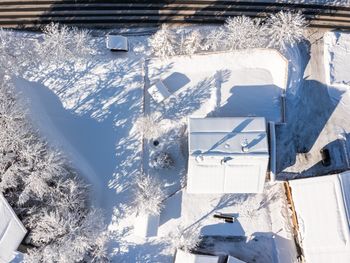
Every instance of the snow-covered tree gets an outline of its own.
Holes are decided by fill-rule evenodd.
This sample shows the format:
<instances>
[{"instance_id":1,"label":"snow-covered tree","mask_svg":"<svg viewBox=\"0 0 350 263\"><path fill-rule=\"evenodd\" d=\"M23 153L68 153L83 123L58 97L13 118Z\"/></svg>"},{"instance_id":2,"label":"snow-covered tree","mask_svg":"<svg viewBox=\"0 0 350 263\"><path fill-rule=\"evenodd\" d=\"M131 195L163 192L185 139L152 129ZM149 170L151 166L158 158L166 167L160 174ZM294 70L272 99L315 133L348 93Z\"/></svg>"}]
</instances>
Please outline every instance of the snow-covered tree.
<instances>
[{"instance_id":1,"label":"snow-covered tree","mask_svg":"<svg viewBox=\"0 0 350 263\"><path fill-rule=\"evenodd\" d=\"M54 24L56 23L51 23L42 29L44 33L42 41L38 41L36 46L37 52L42 61L50 64L55 63L59 64L63 62L70 61L77 61L86 59L93 52L90 45L91 41L91 38L88 31L84 30L80 30L75 28L70 28L64 25Z\"/></svg>"},{"instance_id":2,"label":"snow-covered tree","mask_svg":"<svg viewBox=\"0 0 350 263\"><path fill-rule=\"evenodd\" d=\"M285 49L289 45L293 46L296 43L300 41L304 38L304 32L307 25L306 21L304 17L301 13L285 12L281 11L277 13L270 15L266 23L266 30L270 40L269 43L269 47L273 47L281 49Z\"/></svg>"},{"instance_id":3,"label":"snow-covered tree","mask_svg":"<svg viewBox=\"0 0 350 263\"><path fill-rule=\"evenodd\" d=\"M264 40L262 38L262 34L259 20L253 19L249 17L243 16L237 16L232 18L228 18L226 21L225 26L227 46L232 50L239 49L245 49L259 47L264 44Z\"/></svg>"},{"instance_id":4,"label":"snow-covered tree","mask_svg":"<svg viewBox=\"0 0 350 263\"><path fill-rule=\"evenodd\" d=\"M169 234L169 241L174 249L180 249L187 252L192 250L196 248L199 244L201 240L200 232L198 228L194 227L188 228L186 228L180 225L174 231Z\"/></svg>"},{"instance_id":5,"label":"snow-covered tree","mask_svg":"<svg viewBox=\"0 0 350 263\"><path fill-rule=\"evenodd\" d=\"M156 169L170 169L174 167L174 161L170 154L166 152L162 151L156 151L151 157L151 166Z\"/></svg>"},{"instance_id":6,"label":"snow-covered tree","mask_svg":"<svg viewBox=\"0 0 350 263\"><path fill-rule=\"evenodd\" d=\"M160 183L154 178L149 175L143 173L136 177L135 184L135 188L134 195L135 199L134 203L138 214L148 214L155 215L159 214L162 207L162 202L165 198L165 194L162 188Z\"/></svg>"},{"instance_id":7,"label":"snow-covered tree","mask_svg":"<svg viewBox=\"0 0 350 263\"><path fill-rule=\"evenodd\" d=\"M108 241L101 213L97 212L90 204L88 188L84 182L78 178L78 174L60 152L52 148L43 140L39 136L29 123L25 112L19 105L12 86L9 81L5 81L0 84L0 190L22 220L29 233L25 241L29 246L27 262L45 263L50 262L107 262L105 246Z\"/></svg>"},{"instance_id":8,"label":"snow-covered tree","mask_svg":"<svg viewBox=\"0 0 350 263\"><path fill-rule=\"evenodd\" d=\"M13 74L20 74L23 69L26 65L35 63L35 56L33 56L34 46L33 42L28 41L24 44L25 40L21 37L17 37L13 32L0 28L0 75L2 79L4 76L10 76ZM23 49L25 45L28 49Z\"/></svg>"},{"instance_id":9,"label":"snow-covered tree","mask_svg":"<svg viewBox=\"0 0 350 263\"><path fill-rule=\"evenodd\" d=\"M212 29L207 36L206 39L203 49L207 50L216 51L225 49L227 42L226 33L224 27L217 27L219 28Z\"/></svg>"},{"instance_id":10,"label":"snow-covered tree","mask_svg":"<svg viewBox=\"0 0 350 263\"><path fill-rule=\"evenodd\" d=\"M191 32L187 33L183 32L181 37L180 46L180 53L185 55L189 55L190 56L202 50L203 48L202 43L203 41L201 33L197 30L192 30Z\"/></svg>"},{"instance_id":11,"label":"snow-covered tree","mask_svg":"<svg viewBox=\"0 0 350 263\"><path fill-rule=\"evenodd\" d=\"M164 59L169 57L175 55L176 51L176 37L172 30L171 30L167 24L163 24L159 30L150 38L149 43L152 50L155 55Z\"/></svg>"},{"instance_id":12,"label":"snow-covered tree","mask_svg":"<svg viewBox=\"0 0 350 263\"><path fill-rule=\"evenodd\" d=\"M135 127L138 132L143 134L144 139L156 139L163 135L165 131L165 128L158 123L160 123L159 116L155 113L148 115L139 117L136 121L135 123Z\"/></svg>"}]
</instances>

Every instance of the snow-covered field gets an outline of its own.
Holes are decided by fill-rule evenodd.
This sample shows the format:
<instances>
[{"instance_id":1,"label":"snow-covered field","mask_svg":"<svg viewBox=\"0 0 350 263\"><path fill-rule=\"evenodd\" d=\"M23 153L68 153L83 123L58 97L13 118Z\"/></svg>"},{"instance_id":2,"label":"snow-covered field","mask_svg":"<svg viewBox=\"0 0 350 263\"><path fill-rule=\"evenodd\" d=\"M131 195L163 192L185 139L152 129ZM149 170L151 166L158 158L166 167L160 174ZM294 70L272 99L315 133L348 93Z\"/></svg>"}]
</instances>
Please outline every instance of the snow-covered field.
<instances>
[{"instance_id":1,"label":"snow-covered field","mask_svg":"<svg viewBox=\"0 0 350 263\"><path fill-rule=\"evenodd\" d=\"M281 184L267 185L264 194L208 195L188 195L182 188L186 171L186 117L193 114L204 116L226 116L251 115L264 116L273 121L281 121L280 96L286 87L286 62L274 51L264 50L224 53L186 57L176 57L165 62L151 58L146 36L130 36L131 51L127 53L112 53L105 49L104 37L94 37L94 46L97 52L86 64L70 64L63 67L29 68L22 77L14 80L17 88L21 92L23 100L29 105L31 117L41 133L53 144L63 150L92 186L94 198L98 206L104 208L112 239L110 250L113 262L171 262L174 250L168 237L177 226L198 229L203 235L226 236L246 236L237 246L237 240L232 241L232 249L225 250L244 260L258 262L291 262L295 256L294 244L290 232L283 188ZM135 213L132 201L135 176L143 170L158 176L168 196L178 191L167 200L160 216L159 237L145 239L134 234ZM171 130L160 139L160 147L166 148L175 160L175 169L165 172L153 171L148 165L153 148L134 127L135 121L144 114L158 114L160 122ZM145 91L157 78L165 79L173 94L164 104L156 105ZM213 218L214 212L229 212L237 215L237 221L232 224L221 223ZM280 67L270 67L272 61ZM35 36L26 34L28 41ZM229 246L229 239L223 243ZM257 95L247 97L252 93Z\"/></svg>"}]
</instances>

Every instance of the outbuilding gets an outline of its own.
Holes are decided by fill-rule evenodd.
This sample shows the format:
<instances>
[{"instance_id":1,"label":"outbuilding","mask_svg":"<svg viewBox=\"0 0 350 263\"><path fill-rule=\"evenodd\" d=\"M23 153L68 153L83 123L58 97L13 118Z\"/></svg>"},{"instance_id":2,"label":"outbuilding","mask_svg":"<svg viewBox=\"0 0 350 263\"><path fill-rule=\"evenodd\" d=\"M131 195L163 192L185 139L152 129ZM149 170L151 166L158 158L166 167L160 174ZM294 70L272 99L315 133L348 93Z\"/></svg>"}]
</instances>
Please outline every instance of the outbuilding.
<instances>
[{"instance_id":1,"label":"outbuilding","mask_svg":"<svg viewBox=\"0 0 350 263\"><path fill-rule=\"evenodd\" d=\"M0 192L0 263L7 263L11 261L15 257L15 253L27 232L20 220L19 220L11 207L8 203L4 196Z\"/></svg>"},{"instance_id":2,"label":"outbuilding","mask_svg":"<svg viewBox=\"0 0 350 263\"><path fill-rule=\"evenodd\" d=\"M267 135L265 118L259 117L229 117L219 118L211 117L209 118L189 118L188 122L189 138L189 155L188 166L187 189L187 193L261 193L263 189L268 167L269 155Z\"/></svg>"},{"instance_id":3,"label":"outbuilding","mask_svg":"<svg viewBox=\"0 0 350 263\"><path fill-rule=\"evenodd\" d=\"M298 231L300 243L306 262L311 263L350 262L350 234L349 230L350 214L350 172L344 172L346 173L288 181L291 193L294 214L297 218L295 227Z\"/></svg>"}]
</instances>

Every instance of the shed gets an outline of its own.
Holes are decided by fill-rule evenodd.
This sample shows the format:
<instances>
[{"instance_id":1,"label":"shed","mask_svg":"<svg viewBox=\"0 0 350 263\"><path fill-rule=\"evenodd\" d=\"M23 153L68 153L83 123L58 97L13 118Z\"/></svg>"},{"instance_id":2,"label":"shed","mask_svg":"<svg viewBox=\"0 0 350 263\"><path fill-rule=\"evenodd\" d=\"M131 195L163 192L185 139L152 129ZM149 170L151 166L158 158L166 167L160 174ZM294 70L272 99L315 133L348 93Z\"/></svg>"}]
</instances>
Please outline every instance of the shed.
<instances>
[{"instance_id":1,"label":"shed","mask_svg":"<svg viewBox=\"0 0 350 263\"><path fill-rule=\"evenodd\" d=\"M209 118L189 118L188 122L189 138L189 157L188 166L187 189L187 193L262 193L268 166L269 156L267 136L265 119L261 117L231 117L217 118L211 117Z\"/></svg>"},{"instance_id":2,"label":"shed","mask_svg":"<svg viewBox=\"0 0 350 263\"><path fill-rule=\"evenodd\" d=\"M205 255L194 254L189 252L185 252L181 250L178 249L176 252L174 263L218 263L220 258L219 256Z\"/></svg>"},{"instance_id":3,"label":"shed","mask_svg":"<svg viewBox=\"0 0 350 263\"><path fill-rule=\"evenodd\" d=\"M299 229L300 240L306 262L313 263L346 262L350 262L350 243L349 226L350 218L349 214L350 208L350 172L339 174L288 181L291 189L293 203L297 219L297 229Z\"/></svg>"},{"instance_id":4,"label":"shed","mask_svg":"<svg viewBox=\"0 0 350 263\"><path fill-rule=\"evenodd\" d=\"M127 37L111 33L109 35L108 33L106 40L106 47L112 51L128 51L128 41Z\"/></svg>"},{"instance_id":5,"label":"shed","mask_svg":"<svg viewBox=\"0 0 350 263\"><path fill-rule=\"evenodd\" d=\"M22 241L27 232L23 225L17 217L13 210L8 203L4 197L0 192L0 263L7 263L11 261L15 256L15 252Z\"/></svg>"}]
</instances>

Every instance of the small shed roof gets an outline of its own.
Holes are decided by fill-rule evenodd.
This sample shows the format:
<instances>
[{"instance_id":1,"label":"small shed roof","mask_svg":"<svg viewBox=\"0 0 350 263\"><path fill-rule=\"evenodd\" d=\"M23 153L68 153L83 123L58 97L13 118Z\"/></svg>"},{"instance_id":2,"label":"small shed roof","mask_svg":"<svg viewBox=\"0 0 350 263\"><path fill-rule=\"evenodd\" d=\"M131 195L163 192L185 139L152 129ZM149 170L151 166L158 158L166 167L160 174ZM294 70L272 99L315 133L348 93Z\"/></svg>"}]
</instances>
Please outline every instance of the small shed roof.
<instances>
[{"instance_id":1,"label":"small shed roof","mask_svg":"<svg viewBox=\"0 0 350 263\"><path fill-rule=\"evenodd\" d=\"M187 192L192 193L257 193L262 192L267 170L269 155L265 119L258 117L247 118L233 117L227 117L223 118L189 118L189 162L187 188Z\"/></svg>"},{"instance_id":2,"label":"small shed roof","mask_svg":"<svg viewBox=\"0 0 350 263\"><path fill-rule=\"evenodd\" d=\"M108 34L106 40L106 42L107 48L113 51L128 51L128 41L127 37L120 35L112 34Z\"/></svg>"},{"instance_id":3,"label":"small shed roof","mask_svg":"<svg viewBox=\"0 0 350 263\"><path fill-rule=\"evenodd\" d=\"M183 250L177 250L174 263L218 263L219 261L219 256L204 255L200 255L182 251Z\"/></svg>"},{"instance_id":4,"label":"small shed roof","mask_svg":"<svg viewBox=\"0 0 350 263\"><path fill-rule=\"evenodd\" d=\"M349 230L350 192L350 171L342 174L294 180L289 182L291 188L293 200L297 216L302 243L306 261L311 263L315 262L319 263L338 262L350 262L350 234Z\"/></svg>"},{"instance_id":5,"label":"small shed roof","mask_svg":"<svg viewBox=\"0 0 350 263\"><path fill-rule=\"evenodd\" d=\"M0 192L0 263L6 263L10 262L13 258L18 247L26 234L26 230L2 194Z\"/></svg>"}]
</instances>

